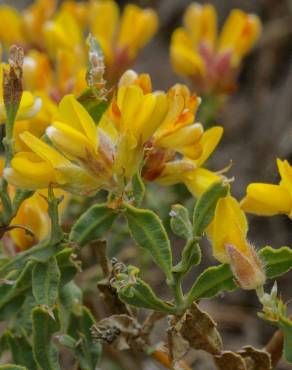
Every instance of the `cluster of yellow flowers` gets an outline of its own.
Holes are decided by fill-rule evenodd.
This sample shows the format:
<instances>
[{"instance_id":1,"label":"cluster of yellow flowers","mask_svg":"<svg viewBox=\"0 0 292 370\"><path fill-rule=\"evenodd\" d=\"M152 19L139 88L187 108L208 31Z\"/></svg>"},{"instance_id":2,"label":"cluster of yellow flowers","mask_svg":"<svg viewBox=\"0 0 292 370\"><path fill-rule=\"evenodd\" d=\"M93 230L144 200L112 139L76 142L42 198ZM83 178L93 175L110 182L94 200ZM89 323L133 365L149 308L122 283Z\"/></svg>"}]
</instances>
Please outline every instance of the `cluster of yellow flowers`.
<instances>
[{"instance_id":1,"label":"cluster of yellow flowers","mask_svg":"<svg viewBox=\"0 0 292 370\"><path fill-rule=\"evenodd\" d=\"M51 185L71 193L87 195L102 189L112 192L122 199L130 189L133 176L139 173L145 181L154 181L164 186L183 182L195 197L201 196L208 187L225 178L220 174L202 167L218 145L224 130L218 125L207 130L194 119L202 99L191 93L187 86L178 84L166 91L153 91L150 77L146 74L139 75L127 68L136 57L139 50L150 40L159 25L155 11L131 5L126 6L121 17L116 2L109 0L94 0L79 3L64 1L58 10L55 1L38 0L21 14L9 7L0 6L0 39L5 49L13 43L21 45L27 50L24 60L24 87L29 90L23 93L14 129L14 155L9 166L3 169L3 176L11 185L11 193L15 187L38 191L23 203L12 224L28 224L39 241L48 233L47 206L42 196L42 191ZM184 17L184 27L175 30L172 38L170 52L174 69L183 76L190 77L201 93L227 93L233 90L241 60L259 37L261 27L258 18L238 10L232 11L217 41L216 12L211 5L202 6L194 3L187 10ZM223 263L230 263L241 285L248 290L262 284L265 279L263 266L246 237L248 226L244 211L262 215L281 213L290 215L292 210L292 167L285 161L277 161L282 180L279 185L251 184L247 190L247 195L240 204L229 194L218 202L213 220L208 229L208 234L213 246L214 256ZM117 90L97 123L77 98L86 86L86 62L87 48L83 42L83 34L87 28L96 37L104 54L107 80L118 84ZM14 229L11 234L19 248L28 248L32 243L21 229ZM3 92L0 87L0 121L5 121L5 110L3 102ZM0 80L6 66L2 64L0 72ZM4 24L10 24L11 32L4 29Z\"/></svg>"},{"instance_id":2,"label":"cluster of yellow flowers","mask_svg":"<svg viewBox=\"0 0 292 370\"><path fill-rule=\"evenodd\" d=\"M197 3L192 3L185 12L184 17L184 26L175 30L172 36L170 51L171 61L176 72L181 75L191 79L197 92L201 94L223 93L228 94L234 91L236 78L240 65L242 59L253 46L258 39L261 31L261 22L257 16L249 14L237 9L232 10L222 29L221 33L217 37L217 17L215 9L211 4L201 5Z\"/></svg>"}]
</instances>

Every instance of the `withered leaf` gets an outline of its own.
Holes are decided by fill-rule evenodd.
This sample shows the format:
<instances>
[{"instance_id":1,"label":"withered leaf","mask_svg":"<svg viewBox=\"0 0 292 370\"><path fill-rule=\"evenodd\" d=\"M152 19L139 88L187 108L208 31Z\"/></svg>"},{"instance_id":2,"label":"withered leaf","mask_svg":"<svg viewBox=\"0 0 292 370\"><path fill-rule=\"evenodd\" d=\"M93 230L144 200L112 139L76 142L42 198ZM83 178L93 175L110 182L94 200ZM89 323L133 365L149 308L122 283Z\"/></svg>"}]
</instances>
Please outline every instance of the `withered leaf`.
<instances>
[{"instance_id":1,"label":"withered leaf","mask_svg":"<svg viewBox=\"0 0 292 370\"><path fill-rule=\"evenodd\" d=\"M168 330L168 344L170 356L174 364L176 364L186 353L189 350L190 346L189 342L181 336L181 334L174 329L176 328L172 328Z\"/></svg>"},{"instance_id":2,"label":"withered leaf","mask_svg":"<svg viewBox=\"0 0 292 370\"><path fill-rule=\"evenodd\" d=\"M113 315L107 318L100 320L97 324L93 325L91 329L94 340L112 345L116 349L122 351L130 348L130 344L133 339L138 336L141 328L138 322L134 318L124 314L119 315Z\"/></svg>"},{"instance_id":3,"label":"withered leaf","mask_svg":"<svg viewBox=\"0 0 292 370\"><path fill-rule=\"evenodd\" d=\"M225 351L220 355L214 356L214 360L218 370L247 370L245 363L243 359L239 354L229 351Z\"/></svg>"},{"instance_id":4,"label":"withered leaf","mask_svg":"<svg viewBox=\"0 0 292 370\"><path fill-rule=\"evenodd\" d=\"M223 346L222 340L220 335L216 328L216 324L210 316L205 312L200 310L197 304L193 303L190 309L187 310L183 316L175 326L176 330L180 333L182 337L188 341L191 347L197 350L203 350L214 355L220 354L222 350Z\"/></svg>"},{"instance_id":5,"label":"withered leaf","mask_svg":"<svg viewBox=\"0 0 292 370\"><path fill-rule=\"evenodd\" d=\"M242 349L243 350L238 351L238 352L245 361L247 370L272 370L271 359L270 354L263 350L255 349L255 348L251 346L247 346Z\"/></svg>"}]
</instances>

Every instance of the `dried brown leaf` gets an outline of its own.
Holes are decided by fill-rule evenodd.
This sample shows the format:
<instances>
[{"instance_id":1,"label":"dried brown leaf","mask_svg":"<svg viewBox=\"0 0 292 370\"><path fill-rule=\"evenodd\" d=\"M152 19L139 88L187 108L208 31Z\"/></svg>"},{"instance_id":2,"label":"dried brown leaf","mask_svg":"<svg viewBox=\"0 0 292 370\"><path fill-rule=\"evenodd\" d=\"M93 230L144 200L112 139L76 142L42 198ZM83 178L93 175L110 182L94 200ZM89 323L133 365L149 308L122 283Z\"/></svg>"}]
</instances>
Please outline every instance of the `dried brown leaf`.
<instances>
[{"instance_id":1,"label":"dried brown leaf","mask_svg":"<svg viewBox=\"0 0 292 370\"><path fill-rule=\"evenodd\" d=\"M175 326L176 331L180 333L182 337L188 341L191 347L197 350L203 350L214 355L217 355L221 353L223 346L222 340L220 335L216 328L216 324L207 312L201 311L199 307L194 302L190 309L187 310L183 316Z\"/></svg>"},{"instance_id":2,"label":"dried brown leaf","mask_svg":"<svg viewBox=\"0 0 292 370\"><path fill-rule=\"evenodd\" d=\"M271 359L271 358L270 354L263 350L255 349L255 348L251 346L247 346L242 349L243 350L238 351L238 352L245 361L247 370L272 370Z\"/></svg>"},{"instance_id":3,"label":"dried brown leaf","mask_svg":"<svg viewBox=\"0 0 292 370\"><path fill-rule=\"evenodd\" d=\"M124 350L129 349L133 340L138 336L141 328L139 324L133 317L126 315L113 315L100 321L92 327L92 335L95 340L99 342L110 344L114 348L121 351Z\"/></svg>"},{"instance_id":4,"label":"dried brown leaf","mask_svg":"<svg viewBox=\"0 0 292 370\"><path fill-rule=\"evenodd\" d=\"M218 370L247 370L245 363L243 359L239 354L229 351L225 351L220 355L214 356L214 360Z\"/></svg>"}]
</instances>

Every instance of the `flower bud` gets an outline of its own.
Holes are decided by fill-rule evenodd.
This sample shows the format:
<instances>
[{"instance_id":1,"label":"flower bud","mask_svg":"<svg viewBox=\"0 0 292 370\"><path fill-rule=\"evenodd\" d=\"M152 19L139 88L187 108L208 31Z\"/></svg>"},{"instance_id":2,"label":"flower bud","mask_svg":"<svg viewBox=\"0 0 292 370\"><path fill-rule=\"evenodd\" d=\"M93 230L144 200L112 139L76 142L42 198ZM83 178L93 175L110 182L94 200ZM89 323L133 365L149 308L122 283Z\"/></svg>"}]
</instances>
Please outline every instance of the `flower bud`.
<instances>
[{"instance_id":1,"label":"flower bud","mask_svg":"<svg viewBox=\"0 0 292 370\"><path fill-rule=\"evenodd\" d=\"M261 261L252 246L248 243L249 249L249 253L245 253L231 244L226 244L225 247L226 252L230 260L230 265L234 275L236 277L237 281L242 288L247 290L256 289L259 287L264 285L266 277L263 265Z\"/></svg>"}]
</instances>

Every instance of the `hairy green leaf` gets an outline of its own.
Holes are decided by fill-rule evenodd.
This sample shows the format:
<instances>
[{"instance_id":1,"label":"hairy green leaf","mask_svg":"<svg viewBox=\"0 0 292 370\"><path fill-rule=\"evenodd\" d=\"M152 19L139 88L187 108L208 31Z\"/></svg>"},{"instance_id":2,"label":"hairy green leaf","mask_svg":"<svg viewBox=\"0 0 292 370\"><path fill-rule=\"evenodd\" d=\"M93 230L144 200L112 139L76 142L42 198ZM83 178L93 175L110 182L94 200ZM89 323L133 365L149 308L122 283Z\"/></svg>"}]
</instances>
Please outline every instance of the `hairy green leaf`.
<instances>
[{"instance_id":1,"label":"hairy green leaf","mask_svg":"<svg viewBox=\"0 0 292 370\"><path fill-rule=\"evenodd\" d=\"M121 300L127 304L135 307L151 309L157 311L170 313L174 313L175 311L174 307L171 306L157 297L156 295L148 284L139 278L136 278L135 284L130 284L118 290L118 295Z\"/></svg>"},{"instance_id":2,"label":"hairy green leaf","mask_svg":"<svg viewBox=\"0 0 292 370\"><path fill-rule=\"evenodd\" d=\"M101 348L100 344L93 342L91 332L91 328L95 322L94 318L88 309L84 306L80 306L79 313L72 313L70 317L67 331L67 335L78 343L74 350L75 357L78 359L79 365L82 370L95 370L97 366L100 359L101 353ZM68 337L67 342L68 344Z\"/></svg>"},{"instance_id":3,"label":"hairy green leaf","mask_svg":"<svg viewBox=\"0 0 292 370\"><path fill-rule=\"evenodd\" d=\"M229 265L225 264L221 264L223 265L213 266L208 268L201 273L191 288L187 298L188 302L190 303L199 299L204 298L210 298L214 296L223 291L233 291L236 287L236 286L233 280L233 275Z\"/></svg>"},{"instance_id":4,"label":"hairy green leaf","mask_svg":"<svg viewBox=\"0 0 292 370\"><path fill-rule=\"evenodd\" d=\"M56 254L56 259L61 273L60 286L61 287L63 286L72 280L76 274L80 271L80 263L81 262L76 259L76 255L74 249L67 247L69 248L65 248Z\"/></svg>"},{"instance_id":5,"label":"hairy green leaf","mask_svg":"<svg viewBox=\"0 0 292 370\"><path fill-rule=\"evenodd\" d=\"M105 233L109 230L112 224L116 218L117 214L114 210L108 207L104 204L96 204L89 208L76 222L73 226L70 233L70 240L76 242L82 246L90 242L104 237Z\"/></svg>"},{"instance_id":6,"label":"hairy green leaf","mask_svg":"<svg viewBox=\"0 0 292 370\"><path fill-rule=\"evenodd\" d=\"M80 288L73 282L75 281L70 281L70 282L63 286L60 292L60 300L62 304L68 312L72 312L71 311L75 312L75 307L77 310L82 301L82 292Z\"/></svg>"},{"instance_id":7,"label":"hairy green leaf","mask_svg":"<svg viewBox=\"0 0 292 370\"><path fill-rule=\"evenodd\" d=\"M31 274L33 262L27 262L23 270L19 271L13 271L5 277L6 283L4 281L0 286L0 315L1 317L1 312L4 307L15 299L19 302L19 298L26 290L30 288L31 284ZM24 295L23 298L24 301Z\"/></svg>"},{"instance_id":8,"label":"hairy green leaf","mask_svg":"<svg viewBox=\"0 0 292 370\"><path fill-rule=\"evenodd\" d=\"M259 254L264 263L266 267L266 271L267 277L271 279L282 275L292 269L292 249L288 247L284 246L278 249L275 249L269 246L266 246L259 251Z\"/></svg>"},{"instance_id":9,"label":"hairy green leaf","mask_svg":"<svg viewBox=\"0 0 292 370\"><path fill-rule=\"evenodd\" d=\"M37 370L37 366L33 357L32 349L31 345L28 340L24 333L20 334L15 334L8 330L3 334L3 338L7 344L10 349L12 356L14 362L19 365L25 365L28 369L33 370Z\"/></svg>"},{"instance_id":10,"label":"hairy green leaf","mask_svg":"<svg viewBox=\"0 0 292 370\"><path fill-rule=\"evenodd\" d=\"M33 309L32 315L33 349L34 357L38 365L41 370L60 370L60 367L58 359L58 354L56 349L52 342L52 338L53 334L60 330L60 326L59 315L57 309L55 309L52 311L43 306L39 306Z\"/></svg>"},{"instance_id":11,"label":"hairy green leaf","mask_svg":"<svg viewBox=\"0 0 292 370\"><path fill-rule=\"evenodd\" d=\"M172 206L172 209L170 213L171 218L170 223L171 228L174 233L175 234L187 240L191 238L192 238L192 225L190 221L189 214L188 210L183 206L179 204L177 204Z\"/></svg>"},{"instance_id":12,"label":"hairy green leaf","mask_svg":"<svg viewBox=\"0 0 292 370\"><path fill-rule=\"evenodd\" d=\"M194 210L193 217L193 236L202 236L206 228L210 223L213 219L217 203L220 198L226 196L229 190L229 185L225 184L222 182L217 182L210 186L206 191L199 199L196 203Z\"/></svg>"},{"instance_id":13,"label":"hairy green leaf","mask_svg":"<svg viewBox=\"0 0 292 370\"><path fill-rule=\"evenodd\" d=\"M170 243L164 227L158 216L152 211L143 209L139 209L129 205L126 205L126 210L125 214L128 222L128 226L131 234L136 243L142 248L148 251L151 255L154 261L164 272L168 278L171 278L172 261L172 257Z\"/></svg>"},{"instance_id":14,"label":"hairy green leaf","mask_svg":"<svg viewBox=\"0 0 292 370\"><path fill-rule=\"evenodd\" d=\"M46 263L38 263L34 265L32 273L32 288L33 294L38 305L44 305L48 307L52 307L55 303L58 296L59 290L60 279L61 275L57 261L55 257L51 257Z\"/></svg>"},{"instance_id":15,"label":"hairy green leaf","mask_svg":"<svg viewBox=\"0 0 292 370\"><path fill-rule=\"evenodd\" d=\"M196 239L194 238L190 238L192 239L189 239L184 248L182 252L182 257L180 262L173 268L173 272L184 274L185 274L189 271L192 266L198 265L201 261L201 250L199 245Z\"/></svg>"}]
</instances>

